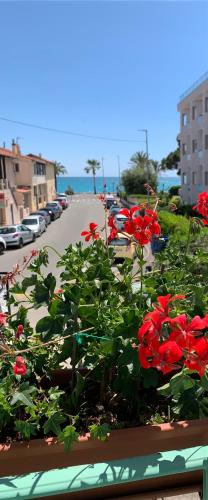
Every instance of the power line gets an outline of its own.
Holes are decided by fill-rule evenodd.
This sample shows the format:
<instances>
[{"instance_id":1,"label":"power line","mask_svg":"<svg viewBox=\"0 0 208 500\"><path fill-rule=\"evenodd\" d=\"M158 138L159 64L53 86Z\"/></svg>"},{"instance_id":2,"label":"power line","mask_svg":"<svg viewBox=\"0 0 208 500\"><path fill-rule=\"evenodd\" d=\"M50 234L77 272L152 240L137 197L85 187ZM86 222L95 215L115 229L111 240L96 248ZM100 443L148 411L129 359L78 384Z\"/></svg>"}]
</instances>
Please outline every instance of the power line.
<instances>
[{"instance_id":1,"label":"power line","mask_svg":"<svg viewBox=\"0 0 208 500\"><path fill-rule=\"evenodd\" d=\"M0 120L11 123L21 125L27 127L39 129L55 133L63 134L68 135L77 136L85 138L89 138L99 140L109 141L116 142L123 142L134 143L143 142L145 141L141 141L128 139L113 138L102 136L97 136L68 131L66 130L59 129L48 127L43 126L26 122L18 121L19 120L14 120L3 117L0 116Z\"/></svg>"}]
</instances>

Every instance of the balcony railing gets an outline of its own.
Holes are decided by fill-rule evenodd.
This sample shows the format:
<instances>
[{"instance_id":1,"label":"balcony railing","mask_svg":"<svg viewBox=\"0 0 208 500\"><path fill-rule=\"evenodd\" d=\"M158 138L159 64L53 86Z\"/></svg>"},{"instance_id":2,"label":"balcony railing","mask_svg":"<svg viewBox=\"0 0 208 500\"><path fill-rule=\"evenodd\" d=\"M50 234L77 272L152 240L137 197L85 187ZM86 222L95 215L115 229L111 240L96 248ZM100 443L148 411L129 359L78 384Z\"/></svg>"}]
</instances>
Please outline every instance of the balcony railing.
<instances>
[{"instance_id":1,"label":"balcony railing","mask_svg":"<svg viewBox=\"0 0 208 500\"><path fill-rule=\"evenodd\" d=\"M200 78L193 83L193 85L188 88L180 97L180 103L183 100L196 89L199 85L203 83L207 80L208 80L208 70L207 72L203 74Z\"/></svg>"},{"instance_id":2,"label":"balcony railing","mask_svg":"<svg viewBox=\"0 0 208 500\"><path fill-rule=\"evenodd\" d=\"M102 498L109 498L109 495L105 496L104 487L125 484L130 486L133 483L138 482L138 494L139 492L139 481L146 482L147 486L145 492L152 491L151 480L172 476L172 486L169 481L169 491L174 490L174 476L179 474L178 483L178 490L188 484L185 474L189 474L189 482L191 472L194 478L195 471L201 471L203 474L203 485L197 484L198 491L203 489L203 500L208 500L208 445L184 449L159 452L154 454L142 456L136 456L120 460L109 461L101 463L87 464L78 465L46 471L24 474L24 476L12 476L4 478L2 476L0 483L0 496L1 500L10 500L19 498L24 499L32 499L46 497L52 498L52 495L71 494L70 498L78 492L83 495L82 498L86 498L85 491L88 490L88 496L90 490L98 489L102 490ZM196 491L196 484L195 487L192 491ZM152 494L151 499L155 496Z\"/></svg>"}]
</instances>

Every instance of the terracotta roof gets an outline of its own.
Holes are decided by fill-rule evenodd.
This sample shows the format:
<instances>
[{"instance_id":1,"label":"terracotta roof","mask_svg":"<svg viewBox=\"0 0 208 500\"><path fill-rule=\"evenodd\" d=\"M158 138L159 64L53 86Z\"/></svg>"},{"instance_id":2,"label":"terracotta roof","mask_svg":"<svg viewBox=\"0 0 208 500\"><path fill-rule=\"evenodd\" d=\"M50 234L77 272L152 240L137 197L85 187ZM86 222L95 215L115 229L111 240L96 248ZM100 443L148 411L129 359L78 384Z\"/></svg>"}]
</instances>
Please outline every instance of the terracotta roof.
<instances>
[{"instance_id":1,"label":"terracotta roof","mask_svg":"<svg viewBox=\"0 0 208 500\"><path fill-rule=\"evenodd\" d=\"M1 155L9 157L16 158L16 157L12 151L8 149L4 148L0 148L0 155Z\"/></svg>"},{"instance_id":2,"label":"terracotta roof","mask_svg":"<svg viewBox=\"0 0 208 500\"><path fill-rule=\"evenodd\" d=\"M23 155L21 154L19 155L14 153L13 151L6 148L1 148L0 146L0 155L7 157L9 157L15 159L21 158L29 160L28 156Z\"/></svg>"},{"instance_id":3,"label":"terracotta roof","mask_svg":"<svg viewBox=\"0 0 208 500\"><path fill-rule=\"evenodd\" d=\"M33 159L38 160L41 162L46 163L56 163L52 160L51 160L44 158L41 156L36 155L29 153L31 154L26 155L29 157Z\"/></svg>"}]
</instances>

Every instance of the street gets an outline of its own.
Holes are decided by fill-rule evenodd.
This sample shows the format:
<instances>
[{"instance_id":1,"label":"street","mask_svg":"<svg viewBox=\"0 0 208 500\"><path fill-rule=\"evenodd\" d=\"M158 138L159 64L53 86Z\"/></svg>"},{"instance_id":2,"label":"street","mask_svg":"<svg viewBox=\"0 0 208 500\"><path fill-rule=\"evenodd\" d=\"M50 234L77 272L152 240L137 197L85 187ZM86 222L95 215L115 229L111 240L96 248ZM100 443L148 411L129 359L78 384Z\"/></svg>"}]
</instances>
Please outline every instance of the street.
<instances>
[{"instance_id":1,"label":"street","mask_svg":"<svg viewBox=\"0 0 208 500\"><path fill-rule=\"evenodd\" d=\"M49 225L46 232L41 237L37 239L35 243L31 243L25 246L21 249L11 248L7 249L4 254L0 258L0 271L11 271L13 266L18 263L21 266L24 256L29 254L33 248L40 249L47 245L54 247L58 252L63 253L65 249L70 243L74 244L80 240L85 240L80 236L81 230L87 230L89 222L94 221L101 227L104 225L104 212L102 204L95 196L84 194L82 195L74 195L71 202L70 200L69 206L63 213L60 219L58 219ZM52 271L55 276L59 275L59 270L56 269L57 256L54 252L50 250L48 272Z\"/></svg>"},{"instance_id":2,"label":"street","mask_svg":"<svg viewBox=\"0 0 208 500\"><path fill-rule=\"evenodd\" d=\"M6 250L4 254L0 256L0 272L7 272L11 271L14 265L18 264L22 266L24 256L30 255L30 252L34 249L39 249L48 245L56 249L59 253L63 254L65 249L70 243L74 244L81 240L86 244L84 239L80 235L81 232L88 229L89 222L93 221L99 224L99 229L103 227L104 223L104 210L100 201L93 195L74 195L71 200L68 207L63 213L60 219L56 220L49 225L46 232L33 243L26 245L21 249L11 248ZM49 249L49 264L46 271L47 273L52 272L57 280L57 288L60 285L59 280L60 269L56 269L56 264L59 259L57 255L52 249ZM34 327L37 321L47 313L46 308L42 307L37 310L30 310L28 316L33 327ZM24 271L24 277L28 273Z\"/></svg>"}]
</instances>

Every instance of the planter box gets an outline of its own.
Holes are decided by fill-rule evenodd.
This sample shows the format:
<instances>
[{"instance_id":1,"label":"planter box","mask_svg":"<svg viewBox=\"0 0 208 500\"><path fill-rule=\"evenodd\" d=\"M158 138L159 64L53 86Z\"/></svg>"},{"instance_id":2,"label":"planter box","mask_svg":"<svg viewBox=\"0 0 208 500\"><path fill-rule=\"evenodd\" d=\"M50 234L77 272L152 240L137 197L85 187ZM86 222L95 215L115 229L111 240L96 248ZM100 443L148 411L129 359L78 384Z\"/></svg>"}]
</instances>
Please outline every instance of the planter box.
<instances>
[{"instance_id":1,"label":"planter box","mask_svg":"<svg viewBox=\"0 0 208 500\"><path fill-rule=\"evenodd\" d=\"M0 445L0 476L5 477L25 474L30 472L47 471L64 467L73 467L88 464L83 469L86 478L87 467L92 478L93 464L104 464L107 468L112 467L122 466L124 470L129 467L128 463L135 457L157 453L170 450L177 450L204 445L208 445L208 420L191 421L142 427L113 431L107 442L93 441L87 436L81 438L79 442L74 445L71 452L65 453L62 445L57 443L56 439L33 440L28 443L15 443L10 445L4 444ZM54 499L76 498L85 499L120 497L125 494L135 493L140 494L151 491L164 489L173 484L173 477L169 476L153 479L134 481L131 476L128 482L124 482L120 484L103 484L101 479L100 485L92 488L84 486L82 491L73 491L64 495L55 495ZM174 473L174 487L200 483L202 479L202 471L183 474ZM148 456L146 462L144 457L142 464L146 467L148 463ZM69 481L70 483L71 478L69 470Z\"/></svg>"}]
</instances>

